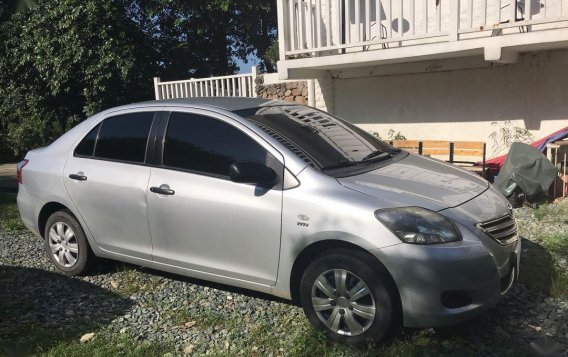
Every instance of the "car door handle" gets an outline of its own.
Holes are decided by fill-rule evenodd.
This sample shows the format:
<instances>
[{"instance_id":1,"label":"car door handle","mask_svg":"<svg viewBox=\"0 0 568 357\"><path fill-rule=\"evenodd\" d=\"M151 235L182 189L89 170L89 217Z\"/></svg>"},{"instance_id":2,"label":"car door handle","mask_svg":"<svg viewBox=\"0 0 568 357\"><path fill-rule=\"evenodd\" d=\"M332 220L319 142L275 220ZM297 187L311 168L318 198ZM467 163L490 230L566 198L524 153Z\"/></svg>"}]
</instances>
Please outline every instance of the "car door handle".
<instances>
[{"instance_id":1,"label":"car door handle","mask_svg":"<svg viewBox=\"0 0 568 357\"><path fill-rule=\"evenodd\" d=\"M70 178L74 180L81 181L86 181L87 179L87 177L81 174L70 174L69 177Z\"/></svg>"},{"instance_id":2,"label":"car door handle","mask_svg":"<svg viewBox=\"0 0 568 357\"><path fill-rule=\"evenodd\" d=\"M150 190L151 192L163 195L174 195L175 193L175 191L168 188L155 187L151 187Z\"/></svg>"}]
</instances>

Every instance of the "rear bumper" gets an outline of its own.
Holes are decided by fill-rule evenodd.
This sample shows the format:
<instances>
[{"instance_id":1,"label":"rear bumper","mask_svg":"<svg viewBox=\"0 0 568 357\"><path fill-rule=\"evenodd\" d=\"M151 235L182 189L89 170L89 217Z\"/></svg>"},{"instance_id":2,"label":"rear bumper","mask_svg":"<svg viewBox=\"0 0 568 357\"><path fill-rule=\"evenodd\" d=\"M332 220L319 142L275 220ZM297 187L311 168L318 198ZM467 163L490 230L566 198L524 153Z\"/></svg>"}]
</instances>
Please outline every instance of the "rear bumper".
<instances>
[{"instance_id":1,"label":"rear bumper","mask_svg":"<svg viewBox=\"0 0 568 357\"><path fill-rule=\"evenodd\" d=\"M513 252L505 265L496 263L492 253L477 239L467 239L472 237L464 237L464 241L448 244L432 246L421 246L406 244L401 244L371 251L386 267L393 277L398 288L402 304L404 325L417 328L453 325L465 321L498 302L501 297L506 294L518 277L521 244L520 239L507 248ZM465 236L474 234L466 231Z\"/></svg>"},{"instance_id":2,"label":"rear bumper","mask_svg":"<svg viewBox=\"0 0 568 357\"><path fill-rule=\"evenodd\" d=\"M37 224L38 224L36 210L39 204L35 198L28 193L24 185L19 184L17 199L17 204L21 219L25 226L36 235L41 237L41 234L39 232Z\"/></svg>"}]
</instances>

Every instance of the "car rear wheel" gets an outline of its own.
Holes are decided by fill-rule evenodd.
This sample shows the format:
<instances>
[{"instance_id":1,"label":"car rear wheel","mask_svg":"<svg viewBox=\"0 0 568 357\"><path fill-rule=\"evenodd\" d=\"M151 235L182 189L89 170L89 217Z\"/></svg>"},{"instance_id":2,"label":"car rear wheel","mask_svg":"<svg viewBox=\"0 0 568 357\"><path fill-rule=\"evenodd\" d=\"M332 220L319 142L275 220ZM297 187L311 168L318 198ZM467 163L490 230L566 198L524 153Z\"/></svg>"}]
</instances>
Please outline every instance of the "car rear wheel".
<instances>
[{"instance_id":1,"label":"car rear wheel","mask_svg":"<svg viewBox=\"0 0 568 357\"><path fill-rule=\"evenodd\" d=\"M66 211L59 211L54 213L48 218L45 229L45 249L51 261L63 272L68 275L79 275L87 271L89 265L94 258L91 252L83 230L75 217Z\"/></svg>"},{"instance_id":2,"label":"car rear wheel","mask_svg":"<svg viewBox=\"0 0 568 357\"><path fill-rule=\"evenodd\" d=\"M394 294L383 269L366 254L362 252L343 250L336 250L316 258L306 269L303 275L300 286L300 297L303 308L308 319L315 328L321 330L331 339L356 345L382 339L391 327L393 318Z\"/></svg>"}]
</instances>

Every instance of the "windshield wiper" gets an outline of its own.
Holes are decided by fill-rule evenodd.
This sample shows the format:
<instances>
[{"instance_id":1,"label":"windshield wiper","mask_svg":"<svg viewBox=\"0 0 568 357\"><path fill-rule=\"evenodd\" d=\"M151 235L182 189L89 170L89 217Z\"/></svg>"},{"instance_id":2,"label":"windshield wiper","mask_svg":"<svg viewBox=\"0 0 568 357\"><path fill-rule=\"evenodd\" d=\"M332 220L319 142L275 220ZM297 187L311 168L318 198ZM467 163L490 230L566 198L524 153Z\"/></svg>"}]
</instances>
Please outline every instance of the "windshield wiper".
<instances>
[{"instance_id":1,"label":"windshield wiper","mask_svg":"<svg viewBox=\"0 0 568 357\"><path fill-rule=\"evenodd\" d=\"M373 159L371 160L381 159L385 159L390 157L393 155L389 152L381 151L380 149L369 154L362 159L361 162L367 161Z\"/></svg>"},{"instance_id":2,"label":"windshield wiper","mask_svg":"<svg viewBox=\"0 0 568 357\"><path fill-rule=\"evenodd\" d=\"M344 160L326 165L322 167L322 170L329 170L342 168L351 166L356 165L360 162L357 161Z\"/></svg>"},{"instance_id":3,"label":"windshield wiper","mask_svg":"<svg viewBox=\"0 0 568 357\"><path fill-rule=\"evenodd\" d=\"M342 168L359 165L369 164L373 162L381 161L393 157L393 155L401 151L395 151L394 153L389 150L388 152L386 151L377 150L369 154L359 161L344 160L329 164L322 167L322 170L330 170Z\"/></svg>"}]
</instances>

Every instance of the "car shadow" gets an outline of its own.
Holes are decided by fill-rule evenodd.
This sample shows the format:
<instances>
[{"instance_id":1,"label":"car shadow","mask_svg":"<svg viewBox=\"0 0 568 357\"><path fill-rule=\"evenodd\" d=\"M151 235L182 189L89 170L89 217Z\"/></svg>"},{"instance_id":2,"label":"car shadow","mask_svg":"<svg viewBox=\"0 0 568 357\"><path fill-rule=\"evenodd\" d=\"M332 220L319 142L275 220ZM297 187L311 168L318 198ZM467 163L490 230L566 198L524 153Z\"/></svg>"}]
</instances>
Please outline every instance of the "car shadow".
<instances>
[{"instance_id":1,"label":"car shadow","mask_svg":"<svg viewBox=\"0 0 568 357\"><path fill-rule=\"evenodd\" d=\"M94 285L78 279L38 269L0 265L0 355L19 356L34 354L39 351L46 351L60 343L67 341L78 341L82 335L95 331L102 326L109 324L113 319L121 315L131 307L131 301Z\"/></svg>"},{"instance_id":2,"label":"car shadow","mask_svg":"<svg viewBox=\"0 0 568 357\"><path fill-rule=\"evenodd\" d=\"M520 351L525 355L534 355L535 351L531 344L540 343L546 336L544 331L539 332L538 322L535 316L535 307L546 304L547 294L550 290L551 278L554 273L553 260L547 250L537 243L522 238L523 251L521 257L520 284L516 284L506 296L496 305L481 313L473 319L451 327L428 329L406 329L390 335L381 345L369 350L369 346L363 346L359 351L381 351L383 347L408 343L412 344L414 351L418 353L459 355L464 351L478 351L480 355L514 355ZM293 302L255 291L178 275L110 260L103 260L91 274L100 275L127 269L135 269L156 276L246 296L267 301L273 301L296 306ZM307 330L305 335L306 343L317 341L325 347L333 344L315 330ZM414 343L426 335L429 342L423 345ZM534 328L529 324L535 323Z\"/></svg>"},{"instance_id":3,"label":"car shadow","mask_svg":"<svg viewBox=\"0 0 568 357\"><path fill-rule=\"evenodd\" d=\"M555 270L554 265L554 260L548 251L538 243L522 237L522 248L520 266L519 282L539 290L546 294L550 294L553 287L552 283L554 279Z\"/></svg>"},{"instance_id":4,"label":"car shadow","mask_svg":"<svg viewBox=\"0 0 568 357\"><path fill-rule=\"evenodd\" d=\"M200 286L223 291L230 293L243 295L254 298L270 301L274 301L290 305L300 306L291 301L274 296L269 294L243 288L233 286L199 279L149 268L127 263L112 260L99 258L99 261L95 267L89 271L88 276L104 275L113 272L132 269L147 273L156 276Z\"/></svg>"}]
</instances>

